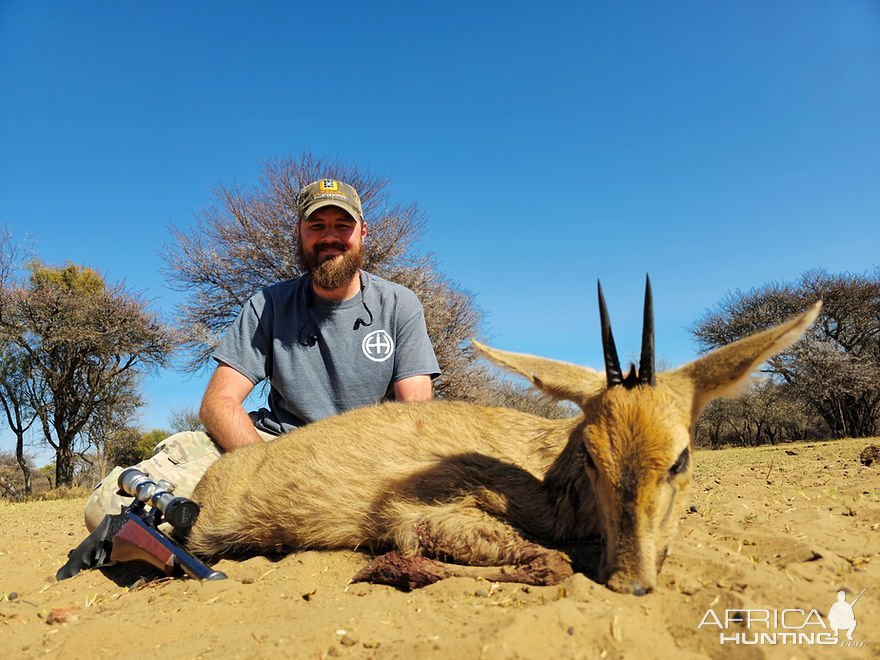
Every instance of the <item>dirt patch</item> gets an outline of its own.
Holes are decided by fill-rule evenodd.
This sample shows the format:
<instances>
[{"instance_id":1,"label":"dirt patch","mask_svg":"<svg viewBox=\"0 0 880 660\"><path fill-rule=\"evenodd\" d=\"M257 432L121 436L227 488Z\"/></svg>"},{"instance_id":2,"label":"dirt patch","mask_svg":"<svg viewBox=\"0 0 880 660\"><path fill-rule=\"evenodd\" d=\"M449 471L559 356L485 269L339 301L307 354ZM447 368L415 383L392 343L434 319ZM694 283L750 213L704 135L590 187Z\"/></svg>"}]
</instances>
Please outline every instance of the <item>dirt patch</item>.
<instances>
[{"instance_id":1,"label":"dirt patch","mask_svg":"<svg viewBox=\"0 0 880 660\"><path fill-rule=\"evenodd\" d=\"M172 658L223 657L235 658L412 657L500 658L763 657L877 657L880 653L880 468L859 463L860 450L878 441L843 441L697 453L690 512L684 513L679 536L661 575L658 591L643 597L619 595L577 573L556 587L529 587L453 577L409 594L380 586L347 583L370 559L359 552L308 552L217 563L230 579L214 582L162 578L136 567L87 572L58 583L53 574L84 535L81 500L0 504L0 637L4 657L116 658L137 653ZM859 625L853 636L864 647L721 644L717 625L698 626L710 609L716 613L791 609L816 610L825 622L839 590L846 590L849 602L867 587L854 612ZM767 627L732 623L725 634L765 632ZM810 624L804 630L818 633L822 627Z\"/></svg>"}]
</instances>

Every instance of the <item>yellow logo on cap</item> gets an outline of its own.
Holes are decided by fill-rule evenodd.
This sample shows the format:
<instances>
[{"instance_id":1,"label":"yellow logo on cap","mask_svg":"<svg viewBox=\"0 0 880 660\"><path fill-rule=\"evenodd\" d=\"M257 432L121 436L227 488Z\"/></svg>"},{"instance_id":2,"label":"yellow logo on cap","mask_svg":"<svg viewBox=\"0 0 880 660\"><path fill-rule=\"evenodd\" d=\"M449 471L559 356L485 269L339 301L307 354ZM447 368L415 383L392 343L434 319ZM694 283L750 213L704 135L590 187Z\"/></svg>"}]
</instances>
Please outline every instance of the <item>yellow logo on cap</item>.
<instances>
[{"instance_id":1,"label":"yellow logo on cap","mask_svg":"<svg viewBox=\"0 0 880 660\"><path fill-rule=\"evenodd\" d=\"M338 192L338 182L334 180L322 180L319 185L320 192L329 192L331 191Z\"/></svg>"}]
</instances>

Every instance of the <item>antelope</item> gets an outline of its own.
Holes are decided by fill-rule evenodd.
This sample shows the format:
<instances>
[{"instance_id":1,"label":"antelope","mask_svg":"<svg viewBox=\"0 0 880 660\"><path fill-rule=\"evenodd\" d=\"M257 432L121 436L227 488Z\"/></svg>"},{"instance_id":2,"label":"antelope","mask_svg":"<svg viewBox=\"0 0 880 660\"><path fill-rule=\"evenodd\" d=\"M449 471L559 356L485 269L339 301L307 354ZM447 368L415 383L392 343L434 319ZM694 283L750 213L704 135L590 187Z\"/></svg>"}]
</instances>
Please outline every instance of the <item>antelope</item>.
<instances>
[{"instance_id":1,"label":"antelope","mask_svg":"<svg viewBox=\"0 0 880 660\"><path fill-rule=\"evenodd\" d=\"M494 349L473 340L482 356L523 376L547 396L576 403L581 413L569 419L549 420L514 410L450 401L379 404L316 422L269 442L248 446L222 456L207 472L192 493L202 510L186 542L191 552L210 560L224 554L280 552L293 549L344 548L387 552L373 560L353 578L413 588L450 576L475 576L540 585L555 584L573 574L571 557L559 548L569 543L598 537L604 548L598 578L614 591L642 595L653 590L683 509L683 497L691 478L694 422L711 399L738 395L754 368L795 342L817 317L821 302L787 322L722 347L676 370L655 374L652 296L649 279L646 283L641 357L623 376L600 283L598 290L605 373L555 360Z\"/></svg>"}]
</instances>

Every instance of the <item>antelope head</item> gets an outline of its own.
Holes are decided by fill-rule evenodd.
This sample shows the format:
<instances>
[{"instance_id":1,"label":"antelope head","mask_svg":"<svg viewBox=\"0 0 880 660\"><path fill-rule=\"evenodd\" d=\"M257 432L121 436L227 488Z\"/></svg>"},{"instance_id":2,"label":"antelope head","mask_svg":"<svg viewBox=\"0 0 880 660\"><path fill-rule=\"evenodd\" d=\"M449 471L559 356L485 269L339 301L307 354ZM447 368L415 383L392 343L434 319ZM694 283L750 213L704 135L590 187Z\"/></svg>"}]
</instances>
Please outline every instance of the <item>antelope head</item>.
<instances>
[{"instance_id":1,"label":"antelope head","mask_svg":"<svg viewBox=\"0 0 880 660\"><path fill-rule=\"evenodd\" d=\"M722 347L676 370L655 374L653 312L650 280L646 284L641 355L638 369L633 365L626 376L621 369L602 290L599 284L599 301L605 373L567 363L492 349L476 343L478 349L491 360L522 375L550 397L575 402L584 412L584 423L578 426L576 442L583 443L583 465L577 467L578 478L586 477L592 486L605 542L601 579L614 591L642 595L652 590L678 525L683 494L691 479L693 460L693 428L704 406L715 398L736 396L747 388L749 374L763 362L796 342L818 315L821 301L787 322Z\"/></svg>"}]
</instances>

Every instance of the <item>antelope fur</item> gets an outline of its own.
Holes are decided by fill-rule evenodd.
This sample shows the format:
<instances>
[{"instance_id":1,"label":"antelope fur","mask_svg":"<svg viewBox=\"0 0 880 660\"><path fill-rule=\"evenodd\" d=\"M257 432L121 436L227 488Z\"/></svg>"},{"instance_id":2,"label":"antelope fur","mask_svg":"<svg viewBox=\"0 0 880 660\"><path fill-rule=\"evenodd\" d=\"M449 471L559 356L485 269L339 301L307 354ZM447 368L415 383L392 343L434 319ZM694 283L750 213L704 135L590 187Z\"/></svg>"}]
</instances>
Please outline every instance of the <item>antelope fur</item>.
<instances>
[{"instance_id":1,"label":"antelope fur","mask_svg":"<svg viewBox=\"0 0 880 660\"><path fill-rule=\"evenodd\" d=\"M714 398L737 395L758 365L795 342L815 319L822 303L816 305L788 322L720 348L674 371L656 374L655 385L608 386L605 373L559 361L493 349L474 341L476 348L489 360L521 375L548 396L577 403L582 413L570 419L549 420L513 410L446 401L379 404L316 422L270 442L248 446L226 454L210 468L192 494L202 511L186 542L190 550L206 558L232 553L314 548L354 548L395 551L397 564L366 569L365 579L388 579L384 572L415 570L432 561L433 577L410 581L412 587L449 575L476 575L541 584L556 583L572 572L567 556L546 546L601 536L605 547L601 579L616 591L640 594L652 590L683 508L682 496L691 478L693 427L704 405ZM493 567L493 572L483 573L469 567Z\"/></svg>"}]
</instances>

